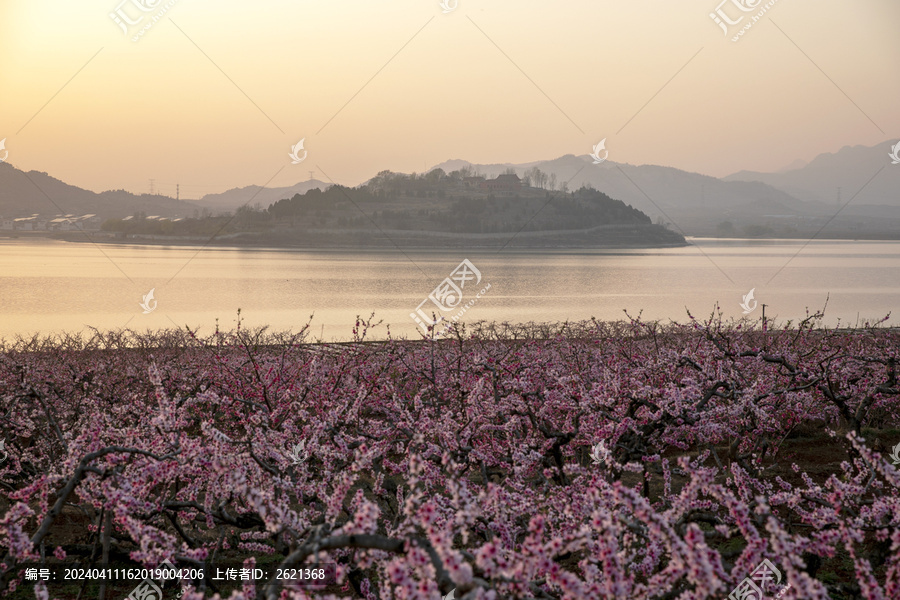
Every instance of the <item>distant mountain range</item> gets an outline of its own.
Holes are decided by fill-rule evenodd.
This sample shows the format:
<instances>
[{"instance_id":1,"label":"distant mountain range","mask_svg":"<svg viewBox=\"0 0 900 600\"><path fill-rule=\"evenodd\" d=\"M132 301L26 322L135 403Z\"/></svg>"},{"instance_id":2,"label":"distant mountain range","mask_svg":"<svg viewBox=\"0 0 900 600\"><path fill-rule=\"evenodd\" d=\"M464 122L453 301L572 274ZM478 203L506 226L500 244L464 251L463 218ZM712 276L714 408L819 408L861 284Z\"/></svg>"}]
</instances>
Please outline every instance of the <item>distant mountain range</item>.
<instances>
[{"instance_id":1,"label":"distant mountain range","mask_svg":"<svg viewBox=\"0 0 900 600\"><path fill-rule=\"evenodd\" d=\"M845 202L858 193L852 205L877 205L900 206L900 165L892 165L889 156L892 146L892 142L886 142L873 147L857 146L847 146L835 153L821 154L809 163L798 168L776 173L765 173L742 171L724 178L725 182L750 181L760 182L784 191L802 201L825 203L831 207L837 203L839 187L841 200Z\"/></svg>"},{"instance_id":2,"label":"distant mountain range","mask_svg":"<svg viewBox=\"0 0 900 600\"><path fill-rule=\"evenodd\" d=\"M565 182L570 191L585 186L593 187L642 211L653 217L662 216L673 211L693 208L722 211L756 210L763 204L779 210L799 211L803 208L791 195L764 183L754 182L728 182L712 177L668 167L648 165L637 166L609 161L595 166L589 155L567 155L553 160L522 164L470 164L463 161L448 161L435 166L449 172L467 166L484 175L493 177L511 168L520 176L533 167L545 172L555 174L558 186Z\"/></svg>"},{"instance_id":3,"label":"distant mountain range","mask_svg":"<svg viewBox=\"0 0 900 600\"><path fill-rule=\"evenodd\" d=\"M900 165L892 165L889 156L893 142L885 142L872 147L847 146L834 153L821 154L807 164L799 159L776 173L742 171L720 179L664 166L620 164L610 160L596 166L588 155L567 155L551 160L524 163L476 164L461 160L449 160L434 166L448 173L465 167L490 178L511 170L521 176L534 167L554 177L557 190L564 182L570 192L587 185L630 205L688 235L710 235L728 225L746 228L803 233L826 223L850 236L856 231L875 235L900 236ZM198 200L180 201L161 195L137 195L121 190L97 193L74 187L37 170L25 173L5 163L0 163L0 215L7 217L65 213L79 214L94 213L106 218L119 218L140 212L168 217L188 217L204 209L213 214L235 210L243 205L266 207L274 203L314 189L325 190L330 184L317 180L304 181L289 187L269 188L247 186L207 195ZM852 198L836 219L833 214Z\"/></svg>"},{"instance_id":4,"label":"distant mountain range","mask_svg":"<svg viewBox=\"0 0 900 600\"><path fill-rule=\"evenodd\" d=\"M164 196L145 194L139 196L123 190L109 191L98 193L67 184L43 172L34 171L24 172L6 163L0 163L0 215L8 218L22 217L36 213L46 216L60 214L97 214L104 218L122 218L138 212L168 217L189 216L198 208L194 205Z\"/></svg>"},{"instance_id":5,"label":"distant mountain range","mask_svg":"<svg viewBox=\"0 0 900 600\"><path fill-rule=\"evenodd\" d=\"M804 235L817 232L827 225L822 234L844 237L864 236L900 237L900 165L892 165L889 156L893 143L886 142L873 147L858 146L846 147L835 153L823 153L807 164L799 159L777 173L740 172L721 179L668 167L649 165L637 166L609 161L595 166L589 155L567 155L553 160L514 164L475 164L460 160L450 160L435 166L449 172L466 167L491 177L511 169L520 175L533 168L555 175L558 183L567 182L569 190L588 185L638 208L655 219L662 219L688 235L713 235L722 231L722 224L755 231L767 231L763 235ZM841 194L838 205L838 186Z\"/></svg>"},{"instance_id":6,"label":"distant mountain range","mask_svg":"<svg viewBox=\"0 0 900 600\"><path fill-rule=\"evenodd\" d=\"M265 208L279 200L291 198L297 194L303 194L312 189L325 189L332 184L313 179L289 187L269 188L262 188L258 186L247 186L233 189L217 194L208 194L197 200L192 201L193 204L212 211L233 211L242 206L246 205L253 206L257 204Z\"/></svg>"}]
</instances>

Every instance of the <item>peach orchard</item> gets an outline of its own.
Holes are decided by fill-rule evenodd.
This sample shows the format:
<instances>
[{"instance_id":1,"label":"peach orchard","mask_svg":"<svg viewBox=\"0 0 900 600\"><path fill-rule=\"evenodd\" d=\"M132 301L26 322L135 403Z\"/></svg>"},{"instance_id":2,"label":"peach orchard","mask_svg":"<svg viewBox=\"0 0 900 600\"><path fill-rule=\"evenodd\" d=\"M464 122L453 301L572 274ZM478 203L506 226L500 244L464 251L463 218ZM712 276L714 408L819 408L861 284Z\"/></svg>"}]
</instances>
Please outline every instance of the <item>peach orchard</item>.
<instances>
[{"instance_id":1,"label":"peach orchard","mask_svg":"<svg viewBox=\"0 0 900 600\"><path fill-rule=\"evenodd\" d=\"M376 599L505 598L688 599L725 598L766 558L784 577L765 597L900 599L900 474L878 434L900 426L899 332L878 326L849 330L822 329L815 316L769 332L715 318L665 326L638 320L524 327L479 324L443 340L368 341L371 321L358 320L350 344L309 344L305 335L239 329L203 337L188 331L98 334L91 339L19 340L0 351L0 432L8 457L0 466L0 538L4 591L42 598L62 597L45 584L23 581L20 564L158 565L167 560L179 566L213 568L224 560L289 567L336 563L337 582L307 587L271 578L225 589L208 579L180 582L184 598L357 598ZM839 458L825 471L794 460L788 449L803 432L822 435L821 451Z\"/></svg>"}]
</instances>

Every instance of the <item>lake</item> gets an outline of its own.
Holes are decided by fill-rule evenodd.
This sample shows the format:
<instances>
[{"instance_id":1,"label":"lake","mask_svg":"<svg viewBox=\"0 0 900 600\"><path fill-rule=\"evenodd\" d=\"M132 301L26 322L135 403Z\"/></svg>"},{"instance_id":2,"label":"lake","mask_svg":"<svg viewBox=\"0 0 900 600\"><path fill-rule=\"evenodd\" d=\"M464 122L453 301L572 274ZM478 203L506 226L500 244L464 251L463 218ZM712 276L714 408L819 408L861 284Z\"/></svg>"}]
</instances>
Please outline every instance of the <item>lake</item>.
<instances>
[{"instance_id":1,"label":"lake","mask_svg":"<svg viewBox=\"0 0 900 600\"><path fill-rule=\"evenodd\" d=\"M384 320L394 337L417 337L418 327L410 315L418 308L426 315L439 310L428 297L466 258L481 275L469 270L460 305L444 314L449 318L473 300L478 291L490 287L461 317L462 321L492 320L516 322L623 318L623 309L647 319L687 321L686 309L699 318L707 316L718 302L726 317L743 317L742 297L755 287L749 318L758 318L765 302L767 316L779 323L802 318L828 303L825 322L830 326L880 318L900 307L900 242L693 239L690 247L663 249L523 251L330 251L95 244L33 239L0 239L0 337L126 327L141 330L189 325L209 334L218 322L225 329L234 326L239 308L246 326L267 325L276 330L299 330L313 314L311 335L328 341L349 339L356 315ZM152 288L155 295L147 315L139 303ZM374 332L377 338L387 335L384 324ZM453 295L443 297L444 306L452 306Z\"/></svg>"}]
</instances>

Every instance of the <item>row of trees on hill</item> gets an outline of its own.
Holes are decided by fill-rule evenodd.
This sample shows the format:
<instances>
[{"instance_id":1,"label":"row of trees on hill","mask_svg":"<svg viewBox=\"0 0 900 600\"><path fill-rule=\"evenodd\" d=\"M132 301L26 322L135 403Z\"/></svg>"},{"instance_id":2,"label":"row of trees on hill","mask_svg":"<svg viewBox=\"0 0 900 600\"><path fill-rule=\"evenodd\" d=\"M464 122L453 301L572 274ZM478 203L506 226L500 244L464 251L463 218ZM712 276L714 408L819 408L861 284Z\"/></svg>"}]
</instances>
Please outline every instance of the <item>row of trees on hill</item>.
<instances>
[{"instance_id":1,"label":"row of trees on hill","mask_svg":"<svg viewBox=\"0 0 900 600\"><path fill-rule=\"evenodd\" d=\"M467 178L482 177L489 178L469 165L448 173L439 167L423 174L413 173L409 175L387 171L380 172L364 186L377 193L386 191L395 195L403 195L403 190L414 189L420 189L451 188L461 186ZM525 171L520 176L523 186L546 190L568 192L568 187L566 183L559 183L556 173L546 173L536 166ZM514 168L508 168L502 172L507 175L519 175Z\"/></svg>"}]
</instances>

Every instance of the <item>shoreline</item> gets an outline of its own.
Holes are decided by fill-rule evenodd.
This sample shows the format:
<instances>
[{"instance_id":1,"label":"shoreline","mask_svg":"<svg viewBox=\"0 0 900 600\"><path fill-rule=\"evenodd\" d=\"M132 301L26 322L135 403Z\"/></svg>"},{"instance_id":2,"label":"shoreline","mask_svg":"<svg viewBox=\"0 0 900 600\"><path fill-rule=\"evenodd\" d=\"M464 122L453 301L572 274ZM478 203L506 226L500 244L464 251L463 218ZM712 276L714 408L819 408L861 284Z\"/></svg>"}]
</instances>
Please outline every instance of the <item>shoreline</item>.
<instances>
[{"instance_id":1,"label":"shoreline","mask_svg":"<svg viewBox=\"0 0 900 600\"><path fill-rule=\"evenodd\" d=\"M158 236L121 237L117 234L99 231L79 231L58 232L36 231L0 231L0 242L16 240L43 240L76 243L163 247L169 246L202 248L276 250L309 252L326 251L365 251L402 250L431 251L438 252L460 250L537 252L567 250L626 250L683 248L695 245L694 241L713 241L743 243L804 241L874 243L900 241L896 238L835 237L831 238L816 237L813 241L806 237L723 237L711 235L687 235L684 242L610 243L528 243L504 245L499 239L495 245L477 244L474 240L461 237L453 240L457 244L425 242L422 235L413 241L394 238L385 239L383 244L338 242L317 244L313 243L267 243L261 240L246 239L247 233L219 235L211 241L208 237ZM527 232L533 236L558 236L558 232ZM531 241L523 233L521 240L525 242ZM585 230L576 230L573 234L584 233ZM391 240L401 243L392 245ZM488 235L484 234L461 234L466 235Z\"/></svg>"},{"instance_id":2,"label":"shoreline","mask_svg":"<svg viewBox=\"0 0 900 600\"><path fill-rule=\"evenodd\" d=\"M322 240L317 243L275 243L260 239L248 238L248 234L228 234L214 238L175 236L168 237L154 236L123 237L119 235L100 231L66 232L22 231L22 232L0 232L0 240L45 240L78 243L161 247L166 246L302 251L350 251L419 250L448 251L459 250L496 251L500 250L534 252L561 250L626 250L678 248L691 246L691 242L652 242L642 243L623 240L609 243L591 243L565 242L549 239L540 244L522 234L520 244L509 243L520 238L492 240L495 244L479 244L475 240L463 238L435 240L427 240L422 235L411 239L383 238L383 243L353 243L340 240L329 242ZM551 232L546 237L560 235L556 232ZM572 234L584 233L583 229ZM533 235L541 232L528 232Z\"/></svg>"},{"instance_id":3,"label":"shoreline","mask_svg":"<svg viewBox=\"0 0 900 600\"><path fill-rule=\"evenodd\" d=\"M513 325L533 334L527 340L550 343L561 336L570 339L585 339L596 333L595 326L626 326L629 321L621 320L591 320L518 323ZM729 327L742 325L741 334L758 336L774 340L780 336L806 331L809 335L826 336L838 334L856 336L869 335L872 330L891 334L900 332L900 325L889 325L873 327L858 326L801 328L797 327L773 327L763 330L755 320L750 328L744 319L723 319L720 323ZM313 351L326 351L360 347L389 347L395 345L426 345L430 344L449 345L457 343L453 336L376 338L359 340L347 339L326 341L310 334L309 338L291 345L291 347ZM67 351L76 353L95 352L107 353L160 351L169 349L194 350L203 348L194 338L185 336L185 330L179 327L168 327L151 332L156 336L162 336L168 342L155 345L120 345L100 347L86 345L80 348L67 347ZM80 332L69 331L24 337L20 340L0 336L0 354L22 351L20 343L26 344L35 341L42 346L76 338L89 343L98 339L97 335L82 336ZM264 338L256 344L256 348L273 350L284 347L284 339L300 335L300 331L267 329ZM502 328L507 324L494 321L476 321L466 325L470 333ZM123 328L98 331L100 338L111 333L121 333L130 341L144 337L149 333ZM686 322L674 321L648 320L644 323L656 323L676 329L688 326ZM512 343L522 342L524 338L519 338L507 330L506 336L496 337L496 341ZM221 329L222 337L231 337L238 334L235 329ZM212 341L214 334L199 337L205 342Z\"/></svg>"}]
</instances>

